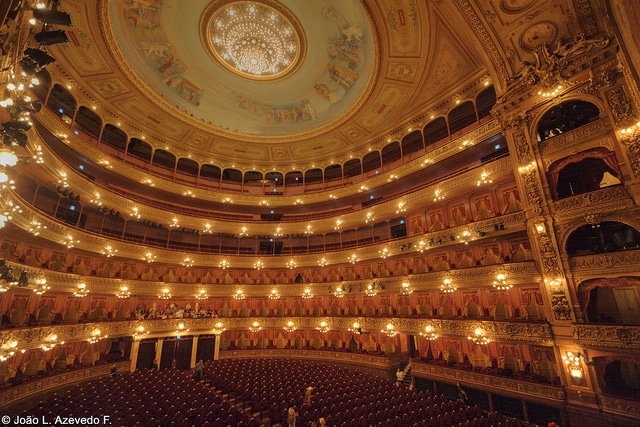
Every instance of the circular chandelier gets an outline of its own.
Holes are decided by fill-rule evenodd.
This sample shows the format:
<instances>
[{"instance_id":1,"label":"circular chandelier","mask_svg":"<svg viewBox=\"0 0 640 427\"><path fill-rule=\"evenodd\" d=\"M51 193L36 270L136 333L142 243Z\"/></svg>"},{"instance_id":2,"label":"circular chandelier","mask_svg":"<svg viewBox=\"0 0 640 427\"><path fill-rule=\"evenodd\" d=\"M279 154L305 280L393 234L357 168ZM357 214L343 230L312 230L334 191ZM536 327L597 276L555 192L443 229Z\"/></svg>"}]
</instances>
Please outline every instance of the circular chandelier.
<instances>
[{"instance_id":1,"label":"circular chandelier","mask_svg":"<svg viewBox=\"0 0 640 427\"><path fill-rule=\"evenodd\" d=\"M278 79L296 70L300 66L306 43L302 27L294 15L280 3L261 1L237 1L233 2L213 1L202 16L201 31L203 43L214 60L232 72L246 78L264 80Z\"/></svg>"}]
</instances>

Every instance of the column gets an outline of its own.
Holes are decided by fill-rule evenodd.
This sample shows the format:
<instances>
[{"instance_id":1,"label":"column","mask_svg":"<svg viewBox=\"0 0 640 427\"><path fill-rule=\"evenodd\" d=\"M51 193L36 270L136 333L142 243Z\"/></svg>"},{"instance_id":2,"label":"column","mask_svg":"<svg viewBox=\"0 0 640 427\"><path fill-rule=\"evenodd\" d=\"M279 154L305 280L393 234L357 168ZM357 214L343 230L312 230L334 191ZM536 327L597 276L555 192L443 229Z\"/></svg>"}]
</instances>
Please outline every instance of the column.
<instances>
[{"instance_id":1,"label":"column","mask_svg":"<svg viewBox=\"0 0 640 427\"><path fill-rule=\"evenodd\" d=\"M215 335L214 346L214 351L213 360L219 360L220 345L221 335L222 334L217 334Z\"/></svg>"},{"instance_id":2,"label":"column","mask_svg":"<svg viewBox=\"0 0 640 427\"><path fill-rule=\"evenodd\" d=\"M198 340L198 336L194 336L192 342L192 347L190 364L190 368L194 369L196 362L197 352Z\"/></svg>"},{"instance_id":3,"label":"column","mask_svg":"<svg viewBox=\"0 0 640 427\"><path fill-rule=\"evenodd\" d=\"M136 370L138 354L139 352L140 341L133 339L130 354L131 363L130 364L130 371L132 372Z\"/></svg>"},{"instance_id":4,"label":"column","mask_svg":"<svg viewBox=\"0 0 640 427\"><path fill-rule=\"evenodd\" d=\"M162 353L163 343L164 339L163 338L159 338L156 343L156 359L158 364L158 368L159 370L161 365Z\"/></svg>"}]
</instances>

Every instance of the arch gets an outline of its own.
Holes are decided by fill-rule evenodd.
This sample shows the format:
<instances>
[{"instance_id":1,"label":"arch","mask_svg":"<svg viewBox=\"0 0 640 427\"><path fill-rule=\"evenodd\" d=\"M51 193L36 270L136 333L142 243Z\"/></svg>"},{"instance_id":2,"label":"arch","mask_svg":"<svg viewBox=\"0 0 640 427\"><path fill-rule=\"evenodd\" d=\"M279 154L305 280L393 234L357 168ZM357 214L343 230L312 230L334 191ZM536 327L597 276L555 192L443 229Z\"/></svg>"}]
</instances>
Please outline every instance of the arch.
<instances>
[{"instance_id":1,"label":"arch","mask_svg":"<svg viewBox=\"0 0 640 427\"><path fill-rule=\"evenodd\" d=\"M84 106L80 106L76 115L74 124L75 124L76 129L83 132L96 140L100 137L100 133L102 128L102 119L95 112L88 108Z\"/></svg>"},{"instance_id":2,"label":"arch","mask_svg":"<svg viewBox=\"0 0 640 427\"><path fill-rule=\"evenodd\" d=\"M344 176L345 178L357 176L361 174L362 172L362 168L360 159L351 159L344 163Z\"/></svg>"},{"instance_id":3,"label":"arch","mask_svg":"<svg viewBox=\"0 0 640 427\"><path fill-rule=\"evenodd\" d=\"M568 236L565 249L569 256L588 254L593 254L620 251L640 247L640 233L635 229L629 225L623 223L612 221L605 221L601 223L592 225L588 224L579 227Z\"/></svg>"},{"instance_id":4,"label":"arch","mask_svg":"<svg viewBox=\"0 0 640 427\"><path fill-rule=\"evenodd\" d=\"M363 158L362 164L362 168L364 173L377 169L381 167L381 163L380 154L377 150L366 154Z\"/></svg>"},{"instance_id":5,"label":"arch","mask_svg":"<svg viewBox=\"0 0 640 427\"><path fill-rule=\"evenodd\" d=\"M67 89L56 83L51 90L46 106L52 111L62 118L66 122L70 123L74 115L77 103L72 94Z\"/></svg>"},{"instance_id":6,"label":"arch","mask_svg":"<svg viewBox=\"0 0 640 427\"><path fill-rule=\"evenodd\" d=\"M553 193L554 198L559 199L596 190L602 187L619 183L620 179L622 175L618 165L615 153L602 147L599 147L584 151L575 155L558 160L550 165L548 175L549 183ZM606 173L608 179L606 183L602 183ZM583 170L589 170L590 174L585 174Z\"/></svg>"},{"instance_id":7,"label":"arch","mask_svg":"<svg viewBox=\"0 0 640 427\"><path fill-rule=\"evenodd\" d=\"M383 166L388 165L392 163L401 159L402 154L400 148L400 144L397 140L383 147L381 151L382 163Z\"/></svg>"},{"instance_id":8,"label":"arch","mask_svg":"<svg viewBox=\"0 0 640 427\"><path fill-rule=\"evenodd\" d=\"M203 164L200 169L200 179L202 180L214 182L219 183L222 175L220 168L217 166L209 164Z\"/></svg>"},{"instance_id":9,"label":"arch","mask_svg":"<svg viewBox=\"0 0 640 427\"><path fill-rule=\"evenodd\" d=\"M478 94L476 98L476 108L477 112L478 120L480 120L491 115L491 110L496 103L496 94L495 89L493 85L491 85Z\"/></svg>"},{"instance_id":10,"label":"arch","mask_svg":"<svg viewBox=\"0 0 640 427\"><path fill-rule=\"evenodd\" d=\"M199 171L199 167L198 163L191 159L187 158L179 158L176 167L176 171L181 174L192 177L197 179Z\"/></svg>"},{"instance_id":11,"label":"arch","mask_svg":"<svg viewBox=\"0 0 640 427\"><path fill-rule=\"evenodd\" d=\"M537 129L538 139L541 141L571 130L589 123L599 118L600 111L597 106L590 102L581 100L569 100L558 105L552 108L543 115L538 123Z\"/></svg>"},{"instance_id":12,"label":"arch","mask_svg":"<svg viewBox=\"0 0 640 427\"><path fill-rule=\"evenodd\" d=\"M100 142L110 147L115 149L120 152L124 153L126 149L128 138L125 132L115 126L111 124L107 123L104 127L101 138Z\"/></svg>"},{"instance_id":13,"label":"arch","mask_svg":"<svg viewBox=\"0 0 640 427\"><path fill-rule=\"evenodd\" d=\"M424 147L423 141L422 134L420 130L416 130L402 138L402 155L405 156L412 153L422 151Z\"/></svg>"},{"instance_id":14,"label":"arch","mask_svg":"<svg viewBox=\"0 0 640 427\"><path fill-rule=\"evenodd\" d=\"M579 285L577 295L580 306L589 322L599 323L632 324L636 325L640 324L640 281L640 277L618 277L616 278L601 278L586 280Z\"/></svg>"},{"instance_id":15,"label":"arch","mask_svg":"<svg viewBox=\"0 0 640 427\"><path fill-rule=\"evenodd\" d=\"M285 174L284 180L285 186L293 186L302 185L303 183L303 173L300 171L290 171Z\"/></svg>"},{"instance_id":16,"label":"arch","mask_svg":"<svg viewBox=\"0 0 640 427\"><path fill-rule=\"evenodd\" d=\"M324 171L325 181L326 182L335 180L340 179L342 179L342 166L338 164L332 164L334 165L327 166Z\"/></svg>"},{"instance_id":17,"label":"arch","mask_svg":"<svg viewBox=\"0 0 640 427\"><path fill-rule=\"evenodd\" d=\"M471 101L466 101L453 109L448 113L449 132L451 136L462 130L473 123L477 122L477 118L475 108Z\"/></svg>"},{"instance_id":18,"label":"arch","mask_svg":"<svg viewBox=\"0 0 640 427\"><path fill-rule=\"evenodd\" d=\"M257 171L248 171L244 173L243 177L244 185L253 186L259 186L261 187L263 185L264 177L262 173Z\"/></svg>"},{"instance_id":19,"label":"arch","mask_svg":"<svg viewBox=\"0 0 640 427\"><path fill-rule=\"evenodd\" d=\"M423 129L423 135L425 146L428 146L437 142L449 136L448 126L446 121L444 117L438 117L427 124Z\"/></svg>"},{"instance_id":20,"label":"arch","mask_svg":"<svg viewBox=\"0 0 640 427\"><path fill-rule=\"evenodd\" d=\"M242 172L239 170L231 168L227 168L222 171L222 183L242 184L243 176Z\"/></svg>"},{"instance_id":21,"label":"arch","mask_svg":"<svg viewBox=\"0 0 640 427\"><path fill-rule=\"evenodd\" d=\"M171 153L167 151L160 149L156 149L153 154L152 159L152 165L164 169L169 170L172 172L174 171L176 164L176 157Z\"/></svg>"},{"instance_id":22,"label":"arch","mask_svg":"<svg viewBox=\"0 0 640 427\"><path fill-rule=\"evenodd\" d=\"M277 171L271 171L273 172L269 172L265 173L265 185L268 185L276 187L280 187L284 185L284 177L282 173Z\"/></svg>"},{"instance_id":23,"label":"arch","mask_svg":"<svg viewBox=\"0 0 640 427\"><path fill-rule=\"evenodd\" d=\"M147 164L150 164L153 152L152 147L147 143L137 138L132 138L129 142L127 149L127 156L131 156Z\"/></svg>"},{"instance_id":24,"label":"arch","mask_svg":"<svg viewBox=\"0 0 640 427\"><path fill-rule=\"evenodd\" d=\"M324 181L323 180L323 173L322 169L318 168L314 168L314 169L307 170L304 174L304 181L305 185L307 184L311 184Z\"/></svg>"}]
</instances>

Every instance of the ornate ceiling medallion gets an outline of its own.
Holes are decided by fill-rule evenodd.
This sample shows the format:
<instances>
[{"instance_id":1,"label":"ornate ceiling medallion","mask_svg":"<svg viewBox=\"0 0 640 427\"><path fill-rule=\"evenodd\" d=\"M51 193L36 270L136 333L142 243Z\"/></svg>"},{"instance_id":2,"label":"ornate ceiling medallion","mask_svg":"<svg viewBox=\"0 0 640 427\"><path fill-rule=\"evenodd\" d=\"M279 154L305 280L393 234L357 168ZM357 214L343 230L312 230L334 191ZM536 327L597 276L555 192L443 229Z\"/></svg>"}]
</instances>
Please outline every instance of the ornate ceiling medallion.
<instances>
[{"instance_id":1,"label":"ornate ceiling medallion","mask_svg":"<svg viewBox=\"0 0 640 427\"><path fill-rule=\"evenodd\" d=\"M246 79L262 81L268 81L280 79L294 72L301 65L306 49L306 39L301 25L295 16L280 3L268 0L250 1L232 1L218 0L211 3L204 11L200 23L200 32L204 47L211 57L226 70Z\"/></svg>"}]
</instances>

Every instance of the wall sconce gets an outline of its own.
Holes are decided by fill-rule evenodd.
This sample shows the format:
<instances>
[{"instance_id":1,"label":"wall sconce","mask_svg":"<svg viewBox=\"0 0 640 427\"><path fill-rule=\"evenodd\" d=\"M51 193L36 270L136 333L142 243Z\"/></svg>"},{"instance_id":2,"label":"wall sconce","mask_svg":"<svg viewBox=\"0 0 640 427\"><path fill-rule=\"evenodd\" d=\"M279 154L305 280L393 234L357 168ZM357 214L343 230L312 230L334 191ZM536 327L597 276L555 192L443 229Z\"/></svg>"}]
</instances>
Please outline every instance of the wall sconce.
<instances>
[{"instance_id":1,"label":"wall sconce","mask_svg":"<svg viewBox=\"0 0 640 427\"><path fill-rule=\"evenodd\" d=\"M311 291L309 288L306 288L302 296L303 299L308 299L313 298L313 294L312 296Z\"/></svg>"},{"instance_id":2,"label":"wall sconce","mask_svg":"<svg viewBox=\"0 0 640 427\"><path fill-rule=\"evenodd\" d=\"M286 264L287 268L290 269L295 269L296 267L296 261L295 263L294 259L290 259Z\"/></svg>"},{"instance_id":3,"label":"wall sconce","mask_svg":"<svg viewBox=\"0 0 640 427\"><path fill-rule=\"evenodd\" d=\"M264 267L264 263L260 260L257 260L254 264L254 269L259 270L260 270Z\"/></svg>"},{"instance_id":4,"label":"wall sconce","mask_svg":"<svg viewBox=\"0 0 640 427\"><path fill-rule=\"evenodd\" d=\"M46 278L42 277L40 277L37 281L36 289L35 287L32 291L38 295L42 295L47 292L50 288L50 286L46 285Z\"/></svg>"},{"instance_id":5,"label":"wall sconce","mask_svg":"<svg viewBox=\"0 0 640 427\"><path fill-rule=\"evenodd\" d=\"M389 337L393 337L397 335L397 330L396 332L395 327L392 323L388 323L385 328L386 329L381 330L381 334L382 333Z\"/></svg>"},{"instance_id":6,"label":"wall sconce","mask_svg":"<svg viewBox=\"0 0 640 427\"><path fill-rule=\"evenodd\" d=\"M234 295L234 299L239 300L241 300L245 298L245 297L242 290L238 289Z\"/></svg>"},{"instance_id":7,"label":"wall sconce","mask_svg":"<svg viewBox=\"0 0 640 427\"><path fill-rule=\"evenodd\" d=\"M344 296L344 292L341 286L337 287L335 293L334 291L334 296L338 298L343 298Z\"/></svg>"},{"instance_id":8,"label":"wall sconce","mask_svg":"<svg viewBox=\"0 0 640 427\"><path fill-rule=\"evenodd\" d=\"M125 298L129 298L131 295L130 291L129 291L127 286L123 286L120 288L120 292L116 294L117 298L123 299Z\"/></svg>"},{"instance_id":9,"label":"wall sconce","mask_svg":"<svg viewBox=\"0 0 640 427\"><path fill-rule=\"evenodd\" d=\"M373 284L369 284L366 289L365 293L368 297L372 297L376 295L377 293Z\"/></svg>"},{"instance_id":10,"label":"wall sconce","mask_svg":"<svg viewBox=\"0 0 640 427\"><path fill-rule=\"evenodd\" d=\"M327 261L324 257L319 260L318 261L318 265L321 267L325 267L327 265Z\"/></svg>"},{"instance_id":11,"label":"wall sconce","mask_svg":"<svg viewBox=\"0 0 640 427\"><path fill-rule=\"evenodd\" d=\"M197 300L204 300L208 298L208 295L207 295L205 290L203 289L201 289L196 297Z\"/></svg>"},{"instance_id":12,"label":"wall sconce","mask_svg":"<svg viewBox=\"0 0 640 427\"><path fill-rule=\"evenodd\" d=\"M87 340L89 344L94 344L98 342L102 339L104 338L108 338L108 336L101 337L101 331L99 330L95 330L92 334L92 336Z\"/></svg>"},{"instance_id":13,"label":"wall sconce","mask_svg":"<svg viewBox=\"0 0 640 427\"><path fill-rule=\"evenodd\" d=\"M14 341L3 343L0 347L0 362L4 362L10 358L10 357L14 356L17 350L18 342L14 340Z\"/></svg>"},{"instance_id":14,"label":"wall sconce","mask_svg":"<svg viewBox=\"0 0 640 427\"><path fill-rule=\"evenodd\" d=\"M279 299L279 294L278 294L276 289L272 289L270 294L269 295L269 299L276 300L274 299Z\"/></svg>"},{"instance_id":15,"label":"wall sconce","mask_svg":"<svg viewBox=\"0 0 640 427\"><path fill-rule=\"evenodd\" d=\"M544 222L540 222L535 224L535 228L536 232L540 235L542 235L546 234L546 227Z\"/></svg>"},{"instance_id":16,"label":"wall sconce","mask_svg":"<svg viewBox=\"0 0 640 427\"><path fill-rule=\"evenodd\" d=\"M359 335L362 334L362 330L361 326L358 322L354 322L352 326L353 327L348 330L355 334Z\"/></svg>"},{"instance_id":17,"label":"wall sconce","mask_svg":"<svg viewBox=\"0 0 640 427\"><path fill-rule=\"evenodd\" d=\"M398 203L397 206L396 214L397 214L401 213L406 212L406 203L402 201Z\"/></svg>"},{"instance_id":18,"label":"wall sconce","mask_svg":"<svg viewBox=\"0 0 640 427\"><path fill-rule=\"evenodd\" d=\"M493 182L490 178L489 180L489 175L488 173L483 171L479 180L477 183L477 186L479 186L492 183Z\"/></svg>"},{"instance_id":19,"label":"wall sconce","mask_svg":"<svg viewBox=\"0 0 640 427\"><path fill-rule=\"evenodd\" d=\"M86 284L84 283L80 283L78 286L78 290L74 292L74 296L81 298L87 296L87 295L89 292L90 291L86 288Z\"/></svg>"},{"instance_id":20,"label":"wall sconce","mask_svg":"<svg viewBox=\"0 0 640 427\"><path fill-rule=\"evenodd\" d=\"M261 327L258 321L254 321L250 327L249 325L249 328L250 332L255 333L260 331L261 329Z\"/></svg>"},{"instance_id":21,"label":"wall sconce","mask_svg":"<svg viewBox=\"0 0 640 427\"><path fill-rule=\"evenodd\" d=\"M386 247L379 251L380 256L382 259L386 259L389 255L389 251Z\"/></svg>"},{"instance_id":22,"label":"wall sconce","mask_svg":"<svg viewBox=\"0 0 640 427\"><path fill-rule=\"evenodd\" d=\"M150 252L147 252L144 259L146 262L151 263L155 261L157 257Z\"/></svg>"},{"instance_id":23,"label":"wall sconce","mask_svg":"<svg viewBox=\"0 0 640 427\"><path fill-rule=\"evenodd\" d=\"M334 230L339 230L343 227L341 227L342 222L339 218L338 221L337 219L334 227Z\"/></svg>"},{"instance_id":24,"label":"wall sconce","mask_svg":"<svg viewBox=\"0 0 640 427\"><path fill-rule=\"evenodd\" d=\"M102 252L103 256L104 255L108 258L114 256L118 251L118 250L109 245L106 245Z\"/></svg>"},{"instance_id":25,"label":"wall sconce","mask_svg":"<svg viewBox=\"0 0 640 427\"><path fill-rule=\"evenodd\" d=\"M47 228L47 226L43 226L40 222L34 219L30 223L29 232L34 236L38 236L42 230Z\"/></svg>"},{"instance_id":26,"label":"wall sconce","mask_svg":"<svg viewBox=\"0 0 640 427\"><path fill-rule=\"evenodd\" d=\"M346 258L352 264L356 264L358 261L357 255L355 253Z\"/></svg>"},{"instance_id":27,"label":"wall sconce","mask_svg":"<svg viewBox=\"0 0 640 427\"><path fill-rule=\"evenodd\" d=\"M284 325L284 330L287 332L294 332L296 329L295 325L293 321L289 320L285 326Z\"/></svg>"},{"instance_id":28,"label":"wall sconce","mask_svg":"<svg viewBox=\"0 0 640 427\"><path fill-rule=\"evenodd\" d=\"M367 212L365 220L365 223L369 223L375 221L375 217L374 217L372 212Z\"/></svg>"},{"instance_id":29,"label":"wall sconce","mask_svg":"<svg viewBox=\"0 0 640 427\"><path fill-rule=\"evenodd\" d=\"M441 189L436 189L434 193L434 197L433 201L436 202L437 202L444 199L445 197Z\"/></svg>"},{"instance_id":30,"label":"wall sconce","mask_svg":"<svg viewBox=\"0 0 640 427\"><path fill-rule=\"evenodd\" d=\"M212 232L211 225L208 223L206 223L204 227L206 227L200 231L202 232L200 233L207 234L211 234Z\"/></svg>"},{"instance_id":31,"label":"wall sconce","mask_svg":"<svg viewBox=\"0 0 640 427\"><path fill-rule=\"evenodd\" d=\"M410 284L407 282L403 282L401 286L400 295L409 295L413 292L410 288Z\"/></svg>"},{"instance_id":32,"label":"wall sconce","mask_svg":"<svg viewBox=\"0 0 640 427\"><path fill-rule=\"evenodd\" d=\"M306 235L314 234L313 233L312 227L311 225L307 225L305 230L304 233Z\"/></svg>"},{"instance_id":33,"label":"wall sconce","mask_svg":"<svg viewBox=\"0 0 640 427\"><path fill-rule=\"evenodd\" d=\"M430 341L437 339L437 335L435 334L434 329L431 325L427 325L425 328L425 332L420 332L420 335L426 339Z\"/></svg>"},{"instance_id":34,"label":"wall sconce","mask_svg":"<svg viewBox=\"0 0 640 427\"><path fill-rule=\"evenodd\" d=\"M149 333L149 331L144 332L146 331L145 330L144 326L141 325L137 327L136 332L134 332L133 337L134 340L141 340L144 335L148 335Z\"/></svg>"},{"instance_id":35,"label":"wall sconce","mask_svg":"<svg viewBox=\"0 0 640 427\"><path fill-rule=\"evenodd\" d=\"M182 263L183 266L188 268L193 266L195 261L188 256L186 257L185 257Z\"/></svg>"},{"instance_id":36,"label":"wall sconce","mask_svg":"<svg viewBox=\"0 0 640 427\"><path fill-rule=\"evenodd\" d=\"M452 293L456 291L458 289L452 283L450 279L446 278L445 277L443 284L440 288L442 292L448 293Z\"/></svg>"},{"instance_id":37,"label":"wall sconce","mask_svg":"<svg viewBox=\"0 0 640 427\"><path fill-rule=\"evenodd\" d=\"M421 240L417 243L416 248L416 250L421 253L428 249L427 243L423 240Z\"/></svg>"},{"instance_id":38,"label":"wall sconce","mask_svg":"<svg viewBox=\"0 0 640 427\"><path fill-rule=\"evenodd\" d=\"M228 262L226 259L224 259L219 262L219 267L224 270L225 269L230 266Z\"/></svg>"},{"instance_id":39,"label":"wall sconce","mask_svg":"<svg viewBox=\"0 0 640 427\"><path fill-rule=\"evenodd\" d=\"M324 333L328 332L330 330L327 322L323 320L322 322L321 320L320 326L316 328L319 332Z\"/></svg>"},{"instance_id":40,"label":"wall sconce","mask_svg":"<svg viewBox=\"0 0 640 427\"><path fill-rule=\"evenodd\" d=\"M226 330L221 322L217 322L213 329L212 328L212 333L215 335L219 335L223 333Z\"/></svg>"},{"instance_id":41,"label":"wall sconce","mask_svg":"<svg viewBox=\"0 0 640 427\"><path fill-rule=\"evenodd\" d=\"M45 351L49 351L54 348L58 344L57 342L57 335L54 334L46 338L45 344L44 342L41 346L41 348ZM63 345L65 341L63 341L59 343L59 344Z\"/></svg>"},{"instance_id":42,"label":"wall sconce","mask_svg":"<svg viewBox=\"0 0 640 427\"><path fill-rule=\"evenodd\" d=\"M475 344L480 345L486 345L490 343L490 339L485 336L484 331L480 328L476 328L474 331L474 335L472 336L468 336L468 340L472 340Z\"/></svg>"},{"instance_id":43,"label":"wall sconce","mask_svg":"<svg viewBox=\"0 0 640 427\"><path fill-rule=\"evenodd\" d=\"M505 274L497 274L496 279L493 283L493 287L497 290L501 291L505 291L510 289L514 286L512 285L507 283Z\"/></svg>"},{"instance_id":44,"label":"wall sconce","mask_svg":"<svg viewBox=\"0 0 640 427\"><path fill-rule=\"evenodd\" d=\"M62 243L66 246L67 249L70 249L74 247L75 245L81 241L74 239L75 238L71 235L67 235Z\"/></svg>"},{"instance_id":45,"label":"wall sconce","mask_svg":"<svg viewBox=\"0 0 640 427\"><path fill-rule=\"evenodd\" d=\"M170 295L169 289L165 288L166 289L163 289L161 294L159 295L159 299L167 300L171 298L171 293Z\"/></svg>"},{"instance_id":46,"label":"wall sconce","mask_svg":"<svg viewBox=\"0 0 640 427\"><path fill-rule=\"evenodd\" d=\"M573 352L569 351L564 355L562 355L562 359L567 368L569 373L573 378L578 379L582 379L584 373L582 365L582 361L583 355L579 352L574 354Z\"/></svg>"}]
</instances>

